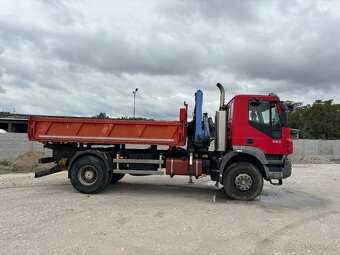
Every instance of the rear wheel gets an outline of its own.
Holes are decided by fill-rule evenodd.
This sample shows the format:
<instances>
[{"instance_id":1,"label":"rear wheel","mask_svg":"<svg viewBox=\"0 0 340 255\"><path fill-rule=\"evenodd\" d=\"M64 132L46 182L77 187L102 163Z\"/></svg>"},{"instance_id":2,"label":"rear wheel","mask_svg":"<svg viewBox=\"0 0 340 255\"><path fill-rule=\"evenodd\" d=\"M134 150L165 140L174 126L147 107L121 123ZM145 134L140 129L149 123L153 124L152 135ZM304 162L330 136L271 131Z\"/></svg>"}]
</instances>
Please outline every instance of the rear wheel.
<instances>
[{"instance_id":1,"label":"rear wheel","mask_svg":"<svg viewBox=\"0 0 340 255\"><path fill-rule=\"evenodd\" d=\"M247 162L241 162L233 164L227 168L223 178L223 184L226 194L232 198L238 200L246 200L244 201L252 200L258 196L261 192L263 188L263 179L259 169L252 164Z\"/></svg>"},{"instance_id":2,"label":"rear wheel","mask_svg":"<svg viewBox=\"0 0 340 255\"><path fill-rule=\"evenodd\" d=\"M110 184L113 184L117 182L122 179L125 175L126 174L114 174L113 173L112 178L110 182Z\"/></svg>"},{"instance_id":3,"label":"rear wheel","mask_svg":"<svg viewBox=\"0 0 340 255\"><path fill-rule=\"evenodd\" d=\"M75 189L82 193L91 194L97 193L104 189L110 180L111 175L109 171L106 170L104 163L102 160L94 156L85 156L78 159L73 165L71 169L70 179L72 184Z\"/></svg>"}]
</instances>

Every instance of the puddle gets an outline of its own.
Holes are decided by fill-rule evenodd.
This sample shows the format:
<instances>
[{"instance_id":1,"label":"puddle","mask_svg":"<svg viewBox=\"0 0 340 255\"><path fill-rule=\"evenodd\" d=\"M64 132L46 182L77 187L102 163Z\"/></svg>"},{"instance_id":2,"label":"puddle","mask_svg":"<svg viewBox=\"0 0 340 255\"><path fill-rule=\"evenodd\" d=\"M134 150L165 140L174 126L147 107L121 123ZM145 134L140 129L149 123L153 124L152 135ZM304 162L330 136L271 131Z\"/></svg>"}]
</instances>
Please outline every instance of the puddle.
<instances>
[{"instance_id":1,"label":"puddle","mask_svg":"<svg viewBox=\"0 0 340 255\"><path fill-rule=\"evenodd\" d=\"M272 189L268 187L265 187L257 203L259 206L270 209L288 209L297 210L307 208L321 208L325 207L329 205L331 201L327 199L322 198L306 193L300 191L290 190L276 189Z\"/></svg>"}]
</instances>

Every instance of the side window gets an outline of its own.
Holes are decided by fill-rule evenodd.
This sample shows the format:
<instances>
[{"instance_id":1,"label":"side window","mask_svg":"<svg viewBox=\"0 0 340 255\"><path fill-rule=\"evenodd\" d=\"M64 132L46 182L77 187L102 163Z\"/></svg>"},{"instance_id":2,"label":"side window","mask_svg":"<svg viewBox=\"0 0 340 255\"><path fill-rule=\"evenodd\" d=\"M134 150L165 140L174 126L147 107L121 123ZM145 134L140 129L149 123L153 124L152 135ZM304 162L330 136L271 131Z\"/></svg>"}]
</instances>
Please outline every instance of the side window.
<instances>
[{"instance_id":1,"label":"side window","mask_svg":"<svg viewBox=\"0 0 340 255\"><path fill-rule=\"evenodd\" d=\"M280 118L276 102L266 101L255 101L249 101L249 124L253 127L265 134L275 139L279 139L282 135L280 122Z\"/></svg>"}]
</instances>

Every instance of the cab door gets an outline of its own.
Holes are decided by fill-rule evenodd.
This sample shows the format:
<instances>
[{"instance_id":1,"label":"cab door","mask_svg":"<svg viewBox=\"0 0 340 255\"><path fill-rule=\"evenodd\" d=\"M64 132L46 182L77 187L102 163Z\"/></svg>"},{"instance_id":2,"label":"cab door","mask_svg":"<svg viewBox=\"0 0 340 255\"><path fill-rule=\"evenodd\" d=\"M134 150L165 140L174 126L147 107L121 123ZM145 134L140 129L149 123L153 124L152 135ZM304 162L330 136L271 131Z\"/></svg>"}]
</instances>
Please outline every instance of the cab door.
<instances>
[{"instance_id":1,"label":"cab door","mask_svg":"<svg viewBox=\"0 0 340 255\"><path fill-rule=\"evenodd\" d=\"M249 120L248 125L245 131L246 145L249 146L254 146L262 150L266 154L282 154L282 130L278 108L277 101L269 101L258 99L253 99L249 101L248 108L248 114Z\"/></svg>"}]
</instances>

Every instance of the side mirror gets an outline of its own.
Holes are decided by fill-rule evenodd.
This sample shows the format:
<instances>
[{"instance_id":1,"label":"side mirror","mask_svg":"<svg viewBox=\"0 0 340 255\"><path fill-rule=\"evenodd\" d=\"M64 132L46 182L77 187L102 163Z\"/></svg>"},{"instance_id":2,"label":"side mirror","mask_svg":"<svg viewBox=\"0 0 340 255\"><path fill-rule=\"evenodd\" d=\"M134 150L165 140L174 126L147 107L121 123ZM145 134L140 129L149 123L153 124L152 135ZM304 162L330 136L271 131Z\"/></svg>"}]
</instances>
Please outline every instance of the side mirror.
<instances>
[{"instance_id":1,"label":"side mirror","mask_svg":"<svg viewBox=\"0 0 340 255\"><path fill-rule=\"evenodd\" d=\"M294 111L294 107L293 104L288 103L284 102L280 102L280 106L282 111L287 111L291 112Z\"/></svg>"},{"instance_id":2,"label":"side mirror","mask_svg":"<svg viewBox=\"0 0 340 255\"><path fill-rule=\"evenodd\" d=\"M294 110L294 106L292 104L288 104L287 107L289 112L295 111Z\"/></svg>"},{"instance_id":3,"label":"side mirror","mask_svg":"<svg viewBox=\"0 0 340 255\"><path fill-rule=\"evenodd\" d=\"M280 102L280 107L281 111L280 116L280 121L282 126L285 127L288 125L288 113L289 109L288 105L284 102Z\"/></svg>"},{"instance_id":4,"label":"side mirror","mask_svg":"<svg viewBox=\"0 0 340 255\"><path fill-rule=\"evenodd\" d=\"M284 112L288 110L287 105L286 103L282 102L280 102L280 108L282 112Z\"/></svg>"},{"instance_id":5,"label":"side mirror","mask_svg":"<svg viewBox=\"0 0 340 255\"><path fill-rule=\"evenodd\" d=\"M280 120L281 124L283 127L287 127L288 123L288 112L286 111L282 111L280 114Z\"/></svg>"}]
</instances>

